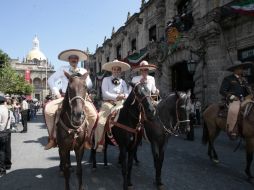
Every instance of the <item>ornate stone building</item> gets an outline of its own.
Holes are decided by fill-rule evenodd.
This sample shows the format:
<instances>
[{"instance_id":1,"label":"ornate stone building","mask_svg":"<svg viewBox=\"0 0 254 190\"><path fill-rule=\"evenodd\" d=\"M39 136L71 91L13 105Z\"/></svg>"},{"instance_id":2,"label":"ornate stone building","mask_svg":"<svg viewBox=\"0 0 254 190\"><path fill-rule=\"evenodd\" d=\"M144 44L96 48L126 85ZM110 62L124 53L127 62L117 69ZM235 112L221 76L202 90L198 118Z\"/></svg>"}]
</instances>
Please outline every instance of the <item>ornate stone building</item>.
<instances>
[{"instance_id":1,"label":"ornate stone building","mask_svg":"<svg viewBox=\"0 0 254 190\"><path fill-rule=\"evenodd\" d=\"M11 65L15 70L23 75L26 79L29 82L33 85L34 89L34 90L31 95L33 99L34 98L35 98L39 100L43 100L50 91L47 84L47 79L50 75L54 73L54 68L49 62L48 64L48 60L46 57L42 52L39 47L39 41L37 36L35 36L33 40L33 47L28 53L26 57L26 59L25 57L21 63L18 59L12 59L11 61Z\"/></svg>"},{"instance_id":2,"label":"ornate stone building","mask_svg":"<svg viewBox=\"0 0 254 190\"><path fill-rule=\"evenodd\" d=\"M159 87L162 96L163 96L174 90L186 90L191 89L195 96L200 99L203 105L218 101L220 100L219 89L222 80L228 73L224 69L235 60L250 61L254 61L254 17L236 13L232 6L238 1L226 0L150 0L146 2L142 0L141 5L140 12L128 17L126 23L115 32L112 29L112 36L108 39L105 38L103 45L97 48L95 55L96 65L96 71L101 73L101 67L105 62L110 61L116 58L129 62L131 66L137 65L142 59L146 59L151 63L156 64L159 68L155 74L157 86ZM253 77L253 67L246 74L250 82L254 82ZM126 78L128 79L132 73L127 73Z\"/></svg>"}]
</instances>

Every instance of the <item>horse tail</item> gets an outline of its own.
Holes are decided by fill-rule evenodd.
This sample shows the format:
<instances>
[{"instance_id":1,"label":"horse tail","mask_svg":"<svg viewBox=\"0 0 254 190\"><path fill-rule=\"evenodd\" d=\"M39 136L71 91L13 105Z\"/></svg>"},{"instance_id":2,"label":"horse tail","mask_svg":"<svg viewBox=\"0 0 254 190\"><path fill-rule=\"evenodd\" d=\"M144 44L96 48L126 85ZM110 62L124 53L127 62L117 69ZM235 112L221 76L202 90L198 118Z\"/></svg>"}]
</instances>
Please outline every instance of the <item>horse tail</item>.
<instances>
[{"instance_id":1,"label":"horse tail","mask_svg":"<svg viewBox=\"0 0 254 190\"><path fill-rule=\"evenodd\" d=\"M209 133L207 125L205 121L204 122L203 131L202 142L205 146L208 142L209 138Z\"/></svg>"}]
</instances>

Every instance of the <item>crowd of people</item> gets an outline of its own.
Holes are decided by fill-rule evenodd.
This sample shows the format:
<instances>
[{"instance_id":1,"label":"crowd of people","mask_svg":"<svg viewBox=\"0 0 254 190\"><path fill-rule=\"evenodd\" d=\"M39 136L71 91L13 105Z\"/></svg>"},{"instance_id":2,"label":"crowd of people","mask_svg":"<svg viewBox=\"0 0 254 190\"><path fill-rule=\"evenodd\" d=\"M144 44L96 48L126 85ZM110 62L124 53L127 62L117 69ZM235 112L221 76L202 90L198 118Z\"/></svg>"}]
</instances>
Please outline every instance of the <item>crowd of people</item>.
<instances>
[{"instance_id":1,"label":"crowd of people","mask_svg":"<svg viewBox=\"0 0 254 190\"><path fill-rule=\"evenodd\" d=\"M0 95L0 177L6 174L6 170L10 169L12 164L11 159L11 133L15 132L26 133L27 131L27 121L31 121L35 119L36 118L36 114L41 106L41 103L38 101L28 100L26 96L22 95L23 96L15 96L11 97L8 95ZM23 130L19 131L18 129L18 125L19 125L22 124Z\"/></svg>"}]
</instances>

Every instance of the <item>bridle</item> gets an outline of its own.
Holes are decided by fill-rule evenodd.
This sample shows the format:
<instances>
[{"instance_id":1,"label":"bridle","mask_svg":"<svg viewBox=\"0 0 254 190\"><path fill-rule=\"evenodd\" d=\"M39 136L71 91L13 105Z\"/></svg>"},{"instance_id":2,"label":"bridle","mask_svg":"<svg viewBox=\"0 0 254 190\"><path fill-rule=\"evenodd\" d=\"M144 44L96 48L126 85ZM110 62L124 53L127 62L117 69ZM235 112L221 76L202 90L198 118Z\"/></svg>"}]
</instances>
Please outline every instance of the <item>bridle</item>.
<instances>
[{"instance_id":1,"label":"bridle","mask_svg":"<svg viewBox=\"0 0 254 190\"><path fill-rule=\"evenodd\" d=\"M179 133L180 129L180 124L183 123L189 123L190 121L189 119L185 120L179 120L179 102L181 98L181 95L178 99L177 97L176 104L176 120L177 120L175 125L173 126L171 122L170 123L170 129L166 128L166 127L160 119L159 117L159 119L162 124L164 129L167 134L174 134L176 137L180 132ZM185 105L185 111L187 106L186 104L187 104L185 101L184 107ZM186 94L185 96L187 96Z\"/></svg>"},{"instance_id":2,"label":"bridle","mask_svg":"<svg viewBox=\"0 0 254 190\"><path fill-rule=\"evenodd\" d=\"M84 110L85 103L88 95L86 92L84 99L82 96L75 96L71 98L70 99L69 85L67 91L68 93L68 101L70 109L70 114L71 112L72 113L72 108L73 110L72 103L73 101L77 99L80 99L82 102L83 103L82 110ZM66 111L66 113L67 117L70 122L71 126L76 129L84 126L86 122L86 119L84 119L81 124L82 125L77 125L73 124L72 119L72 114L71 114L71 119L67 113Z\"/></svg>"},{"instance_id":3,"label":"bridle","mask_svg":"<svg viewBox=\"0 0 254 190\"><path fill-rule=\"evenodd\" d=\"M135 92L135 90L137 87L137 86L141 84L140 82L138 83L136 83L132 90L134 94L134 99L132 103L131 104L131 105L135 105L134 104L137 100L138 104L138 107L140 112L139 117L139 123L141 123L147 120L147 118L144 107L142 103L144 99L149 98L151 99L152 98L148 95L141 98L139 98ZM142 117L143 115L143 119Z\"/></svg>"}]
</instances>

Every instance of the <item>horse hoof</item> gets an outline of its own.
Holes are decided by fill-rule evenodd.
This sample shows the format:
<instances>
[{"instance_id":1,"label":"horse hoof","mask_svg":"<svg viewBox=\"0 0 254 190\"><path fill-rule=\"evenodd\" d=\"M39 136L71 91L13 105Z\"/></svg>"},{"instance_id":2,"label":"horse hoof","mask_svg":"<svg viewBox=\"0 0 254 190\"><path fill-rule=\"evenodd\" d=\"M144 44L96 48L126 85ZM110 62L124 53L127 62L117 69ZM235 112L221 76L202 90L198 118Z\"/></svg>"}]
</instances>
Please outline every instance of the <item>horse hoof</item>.
<instances>
[{"instance_id":1,"label":"horse hoof","mask_svg":"<svg viewBox=\"0 0 254 190\"><path fill-rule=\"evenodd\" d=\"M254 179L254 176L252 176L251 172L247 170L245 170L245 172L248 177L248 179L251 179L249 180Z\"/></svg>"},{"instance_id":2,"label":"horse hoof","mask_svg":"<svg viewBox=\"0 0 254 190\"><path fill-rule=\"evenodd\" d=\"M92 172L95 172L97 169L97 167L92 167Z\"/></svg>"},{"instance_id":3,"label":"horse hoof","mask_svg":"<svg viewBox=\"0 0 254 190\"><path fill-rule=\"evenodd\" d=\"M159 184L161 185L157 185L157 189L160 190L164 190L165 189L163 184Z\"/></svg>"},{"instance_id":4,"label":"horse hoof","mask_svg":"<svg viewBox=\"0 0 254 190\"><path fill-rule=\"evenodd\" d=\"M218 164L219 164L219 160L217 159L212 159L213 163Z\"/></svg>"},{"instance_id":5,"label":"horse hoof","mask_svg":"<svg viewBox=\"0 0 254 190\"><path fill-rule=\"evenodd\" d=\"M104 163L104 168L109 168L109 167L106 163L106 166Z\"/></svg>"},{"instance_id":6,"label":"horse hoof","mask_svg":"<svg viewBox=\"0 0 254 190\"><path fill-rule=\"evenodd\" d=\"M133 189L133 185L131 184L128 185L128 190L132 190Z\"/></svg>"}]
</instances>

